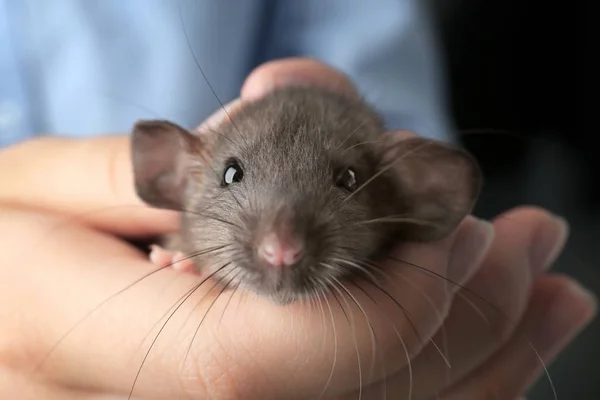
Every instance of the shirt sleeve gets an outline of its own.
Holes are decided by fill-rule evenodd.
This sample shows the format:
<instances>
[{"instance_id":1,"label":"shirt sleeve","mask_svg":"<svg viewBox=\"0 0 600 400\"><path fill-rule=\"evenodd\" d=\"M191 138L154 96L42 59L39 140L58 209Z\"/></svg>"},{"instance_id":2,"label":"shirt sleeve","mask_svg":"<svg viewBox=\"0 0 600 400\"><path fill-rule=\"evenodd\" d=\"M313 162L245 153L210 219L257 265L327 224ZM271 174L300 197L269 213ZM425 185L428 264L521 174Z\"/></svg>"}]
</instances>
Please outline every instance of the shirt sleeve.
<instances>
[{"instance_id":1,"label":"shirt sleeve","mask_svg":"<svg viewBox=\"0 0 600 400\"><path fill-rule=\"evenodd\" d=\"M33 125L26 116L28 111L27 94L28 87L25 83L21 60L18 56L19 52L15 47L13 40L16 35L15 22L11 17L16 18L23 5L18 2L0 0L0 149L6 146L31 136Z\"/></svg>"},{"instance_id":2,"label":"shirt sleeve","mask_svg":"<svg viewBox=\"0 0 600 400\"><path fill-rule=\"evenodd\" d=\"M418 0L380 0L374 3L361 0L304 0L300 2L281 1L274 2L273 20L266 44L267 59L294 56L306 56L315 58L339 69L348 75L357 85L362 94L383 116L389 129L408 129L422 136L454 142L445 90L442 59L428 16L419 6Z\"/></svg>"}]
</instances>

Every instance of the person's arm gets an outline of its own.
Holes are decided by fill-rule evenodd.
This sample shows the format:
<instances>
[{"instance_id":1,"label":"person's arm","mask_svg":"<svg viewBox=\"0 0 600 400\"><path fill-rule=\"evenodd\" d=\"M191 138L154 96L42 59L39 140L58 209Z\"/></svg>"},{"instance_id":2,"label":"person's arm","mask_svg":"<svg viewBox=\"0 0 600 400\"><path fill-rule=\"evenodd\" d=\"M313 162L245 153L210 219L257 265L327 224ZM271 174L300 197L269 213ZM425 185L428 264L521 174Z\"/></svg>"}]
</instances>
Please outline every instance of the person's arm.
<instances>
[{"instance_id":1,"label":"person's arm","mask_svg":"<svg viewBox=\"0 0 600 400\"><path fill-rule=\"evenodd\" d=\"M389 128L410 130L421 136L453 141L452 124L447 106L443 60L429 17L418 0L383 0L375 3L358 0L305 0L301 2L278 1L272 12L272 23L265 46L265 57L269 59L297 56L308 56L329 64L347 74L357 85L361 94L382 113Z\"/></svg>"}]
</instances>

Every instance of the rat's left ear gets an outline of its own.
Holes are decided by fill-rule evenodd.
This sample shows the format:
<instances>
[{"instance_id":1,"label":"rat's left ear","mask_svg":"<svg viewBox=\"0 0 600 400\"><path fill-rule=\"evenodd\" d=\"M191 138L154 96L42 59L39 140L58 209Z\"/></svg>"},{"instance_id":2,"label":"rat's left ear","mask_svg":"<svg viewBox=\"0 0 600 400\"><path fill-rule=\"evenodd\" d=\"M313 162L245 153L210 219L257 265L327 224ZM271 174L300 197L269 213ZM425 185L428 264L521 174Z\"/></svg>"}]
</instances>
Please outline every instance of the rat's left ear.
<instances>
[{"instance_id":1,"label":"rat's left ear","mask_svg":"<svg viewBox=\"0 0 600 400\"><path fill-rule=\"evenodd\" d=\"M383 168L389 167L389 177L399 183L399 195L398 204L402 205L402 214L410 218L414 222L406 222L406 236L412 240L423 241L439 240L452 232L458 225L472 210L478 197L482 184L482 173L476 160L465 150L438 141L416 137L393 142L385 152Z\"/></svg>"},{"instance_id":2,"label":"rat's left ear","mask_svg":"<svg viewBox=\"0 0 600 400\"><path fill-rule=\"evenodd\" d=\"M136 193L140 199L150 206L181 211L183 194L185 190L189 173L188 169L192 161L191 153L201 154L204 146L201 140L185 129L169 121L155 120L143 120L135 123L131 136L131 154Z\"/></svg>"}]
</instances>

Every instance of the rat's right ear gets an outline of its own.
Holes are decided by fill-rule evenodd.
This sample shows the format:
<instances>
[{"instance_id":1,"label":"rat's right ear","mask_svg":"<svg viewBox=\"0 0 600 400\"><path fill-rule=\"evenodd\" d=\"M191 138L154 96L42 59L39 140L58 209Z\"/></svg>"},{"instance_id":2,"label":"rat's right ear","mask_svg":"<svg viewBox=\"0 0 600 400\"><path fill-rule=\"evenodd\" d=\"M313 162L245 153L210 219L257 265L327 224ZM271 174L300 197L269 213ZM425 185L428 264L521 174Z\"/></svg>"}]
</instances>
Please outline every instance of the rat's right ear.
<instances>
[{"instance_id":1,"label":"rat's right ear","mask_svg":"<svg viewBox=\"0 0 600 400\"><path fill-rule=\"evenodd\" d=\"M452 232L467 214L471 212L479 195L483 180L482 173L476 159L463 149L434 140L417 137L396 140L393 135L388 140L389 146L385 151L383 159L385 167L390 169L390 179L395 180L399 188L399 198L395 200L399 213L413 219L404 223L408 237L413 240L424 241L438 240Z\"/></svg>"},{"instance_id":2,"label":"rat's right ear","mask_svg":"<svg viewBox=\"0 0 600 400\"><path fill-rule=\"evenodd\" d=\"M136 193L140 199L150 206L180 211L183 206L182 200L188 177L191 160L190 153L201 151L203 144L200 139L185 129L169 121L157 120L143 120L137 122L134 126L131 137L131 155Z\"/></svg>"}]
</instances>

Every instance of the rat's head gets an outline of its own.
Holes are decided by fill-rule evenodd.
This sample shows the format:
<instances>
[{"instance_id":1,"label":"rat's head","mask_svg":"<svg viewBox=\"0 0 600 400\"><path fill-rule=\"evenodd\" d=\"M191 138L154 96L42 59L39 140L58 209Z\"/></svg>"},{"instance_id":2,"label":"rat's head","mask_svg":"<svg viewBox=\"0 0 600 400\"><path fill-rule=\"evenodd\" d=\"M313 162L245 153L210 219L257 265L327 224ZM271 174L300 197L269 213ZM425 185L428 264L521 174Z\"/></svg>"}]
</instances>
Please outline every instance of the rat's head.
<instances>
[{"instance_id":1,"label":"rat's head","mask_svg":"<svg viewBox=\"0 0 600 400\"><path fill-rule=\"evenodd\" d=\"M312 98L302 91L275 95L247 107L233 116L234 123L224 124L219 131L193 134L174 124L164 121L147 121L136 124L133 135L133 161L136 187L139 197L152 206L183 211L183 231L188 253L198 254L195 261L210 273L225 265L217 277L233 285L240 284L281 303L318 293L338 280L368 267L364 263L384 245L393 233L417 240L434 240L450 232L470 210L474 200L473 163L463 152L426 139L413 139L394 144L382 139L383 131L378 118L365 106L334 97Z\"/></svg>"}]
</instances>

